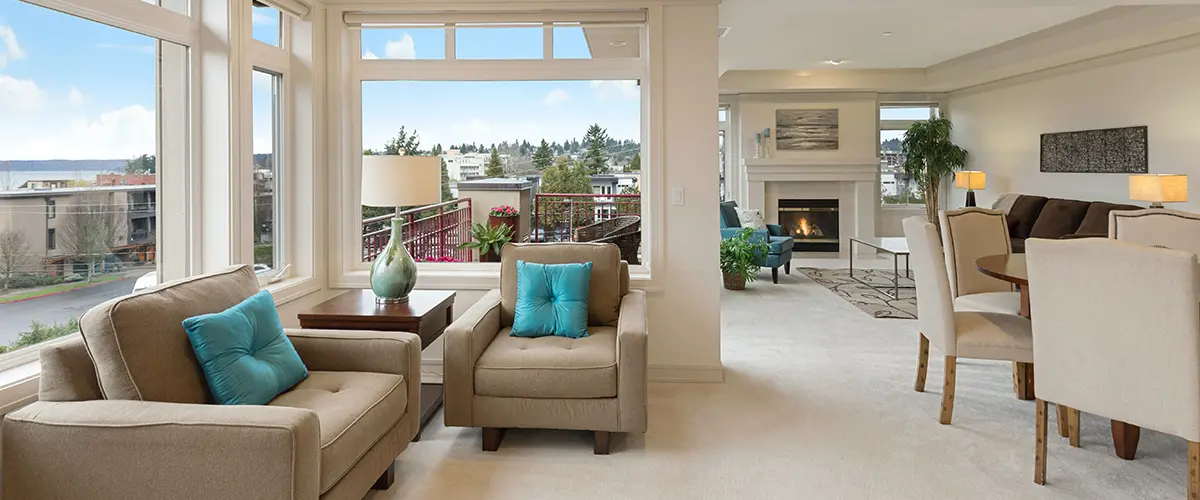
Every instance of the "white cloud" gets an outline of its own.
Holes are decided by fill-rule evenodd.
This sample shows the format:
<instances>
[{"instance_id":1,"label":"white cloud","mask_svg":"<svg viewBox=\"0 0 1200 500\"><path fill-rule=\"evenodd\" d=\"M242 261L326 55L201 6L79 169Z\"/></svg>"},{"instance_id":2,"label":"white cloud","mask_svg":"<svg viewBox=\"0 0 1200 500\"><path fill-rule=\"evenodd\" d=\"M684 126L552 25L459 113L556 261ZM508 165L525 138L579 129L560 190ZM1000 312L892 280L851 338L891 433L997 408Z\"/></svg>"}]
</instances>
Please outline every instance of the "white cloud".
<instances>
[{"instance_id":1,"label":"white cloud","mask_svg":"<svg viewBox=\"0 0 1200 500\"><path fill-rule=\"evenodd\" d=\"M404 34L400 40L392 41L388 41L385 47L385 56L389 59L415 59L415 50L413 38L408 34Z\"/></svg>"},{"instance_id":2,"label":"white cloud","mask_svg":"<svg viewBox=\"0 0 1200 500\"><path fill-rule=\"evenodd\" d=\"M75 87L71 87L68 96L68 102L73 105L79 105L83 103L85 99L84 95L79 89Z\"/></svg>"},{"instance_id":3,"label":"white cloud","mask_svg":"<svg viewBox=\"0 0 1200 500\"><path fill-rule=\"evenodd\" d=\"M542 102L548 106L555 106L568 100L569 96L567 92L560 88L556 88L548 93L544 98Z\"/></svg>"},{"instance_id":4,"label":"white cloud","mask_svg":"<svg viewBox=\"0 0 1200 500\"><path fill-rule=\"evenodd\" d=\"M20 123L0 122L0 151L4 151L5 159L112 159L129 158L142 154L153 154L156 147L156 116L154 111L138 104L101 113L97 119L76 118L68 121L68 117L44 115L30 121Z\"/></svg>"},{"instance_id":5,"label":"white cloud","mask_svg":"<svg viewBox=\"0 0 1200 500\"><path fill-rule=\"evenodd\" d=\"M25 58L25 54L19 44L14 31L11 27L4 25L0 25L0 55L0 69L4 68L9 61Z\"/></svg>"},{"instance_id":6,"label":"white cloud","mask_svg":"<svg viewBox=\"0 0 1200 500\"><path fill-rule=\"evenodd\" d=\"M35 110L41 106L44 93L33 80L23 80L0 74L0 110L5 110L21 112L27 112Z\"/></svg>"},{"instance_id":7,"label":"white cloud","mask_svg":"<svg viewBox=\"0 0 1200 500\"><path fill-rule=\"evenodd\" d=\"M279 20L279 14L272 10L273 16L260 11L264 9L255 9L252 13L252 25L261 26L277 25Z\"/></svg>"},{"instance_id":8,"label":"white cloud","mask_svg":"<svg viewBox=\"0 0 1200 500\"><path fill-rule=\"evenodd\" d=\"M635 80L604 80L602 81L592 81L591 86L596 92L597 96L601 99L615 99L630 100L640 98L640 89Z\"/></svg>"},{"instance_id":9,"label":"white cloud","mask_svg":"<svg viewBox=\"0 0 1200 500\"><path fill-rule=\"evenodd\" d=\"M378 56L369 50L365 50L363 56L362 54L362 59L369 60L373 60L378 59Z\"/></svg>"}]
</instances>

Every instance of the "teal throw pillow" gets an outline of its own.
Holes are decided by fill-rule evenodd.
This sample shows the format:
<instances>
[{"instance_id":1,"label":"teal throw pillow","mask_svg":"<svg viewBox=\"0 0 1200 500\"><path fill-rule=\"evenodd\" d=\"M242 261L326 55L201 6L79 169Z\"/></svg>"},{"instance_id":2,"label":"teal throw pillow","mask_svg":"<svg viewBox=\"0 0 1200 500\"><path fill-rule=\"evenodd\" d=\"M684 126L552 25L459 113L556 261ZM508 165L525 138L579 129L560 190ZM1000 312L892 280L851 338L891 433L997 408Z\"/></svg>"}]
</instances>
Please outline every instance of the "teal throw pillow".
<instances>
[{"instance_id":1,"label":"teal throw pillow","mask_svg":"<svg viewBox=\"0 0 1200 500\"><path fill-rule=\"evenodd\" d=\"M218 403L235 405L263 405L308 377L308 371L285 334L271 294L265 290L222 312L192 317L182 322L206 378L210 391Z\"/></svg>"},{"instance_id":2,"label":"teal throw pillow","mask_svg":"<svg viewBox=\"0 0 1200 500\"><path fill-rule=\"evenodd\" d=\"M550 265L520 261L517 261L517 287L512 336L522 337L559 336L573 338L587 337L588 315L588 296L592 263Z\"/></svg>"}]
</instances>

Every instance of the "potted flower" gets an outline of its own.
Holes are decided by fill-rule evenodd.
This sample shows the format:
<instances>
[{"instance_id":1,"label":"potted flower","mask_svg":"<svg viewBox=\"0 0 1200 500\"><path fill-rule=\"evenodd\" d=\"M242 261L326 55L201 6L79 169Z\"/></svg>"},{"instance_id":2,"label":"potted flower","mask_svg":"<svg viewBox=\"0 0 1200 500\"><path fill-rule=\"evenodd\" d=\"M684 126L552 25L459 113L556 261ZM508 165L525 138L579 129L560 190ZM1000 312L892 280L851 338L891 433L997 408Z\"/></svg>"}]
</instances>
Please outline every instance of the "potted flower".
<instances>
[{"instance_id":1,"label":"potted flower","mask_svg":"<svg viewBox=\"0 0 1200 500\"><path fill-rule=\"evenodd\" d=\"M514 207L506 205L500 206L492 206L489 212L489 225L493 227L501 225L507 225L511 231L515 233L517 226L517 221L519 213Z\"/></svg>"},{"instance_id":2,"label":"potted flower","mask_svg":"<svg viewBox=\"0 0 1200 500\"><path fill-rule=\"evenodd\" d=\"M720 265L725 289L733 290L744 290L747 282L754 281L760 268L759 264L769 252L769 246L764 238L756 236L754 228L744 228L733 237L722 240L720 247Z\"/></svg>"},{"instance_id":3,"label":"potted flower","mask_svg":"<svg viewBox=\"0 0 1200 500\"><path fill-rule=\"evenodd\" d=\"M502 247L511 241L512 229L506 225L492 226L481 223L474 223L471 229L472 241L460 244L457 248L477 250L480 256L480 262L499 262Z\"/></svg>"}]
</instances>

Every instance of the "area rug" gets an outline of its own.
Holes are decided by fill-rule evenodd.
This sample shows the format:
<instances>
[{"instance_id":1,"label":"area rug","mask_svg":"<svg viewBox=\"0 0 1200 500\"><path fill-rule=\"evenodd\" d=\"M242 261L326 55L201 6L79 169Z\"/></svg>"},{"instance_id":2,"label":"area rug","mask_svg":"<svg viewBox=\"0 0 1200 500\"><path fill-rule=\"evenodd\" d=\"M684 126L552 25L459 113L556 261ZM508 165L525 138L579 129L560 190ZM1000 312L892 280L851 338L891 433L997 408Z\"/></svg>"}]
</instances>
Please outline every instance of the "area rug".
<instances>
[{"instance_id":1,"label":"area rug","mask_svg":"<svg viewBox=\"0 0 1200 500\"><path fill-rule=\"evenodd\" d=\"M871 316L878 318L916 319L917 308L914 288L900 288L899 299L893 299L880 291L851 279L849 269L825 269L801 267L800 271L811 279ZM863 281L879 287L892 287L892 271L880 269L855 269L854 276ZM912 279L902 277L899 285L912 287L914 283Z\"/></svg>"}]
</instances>

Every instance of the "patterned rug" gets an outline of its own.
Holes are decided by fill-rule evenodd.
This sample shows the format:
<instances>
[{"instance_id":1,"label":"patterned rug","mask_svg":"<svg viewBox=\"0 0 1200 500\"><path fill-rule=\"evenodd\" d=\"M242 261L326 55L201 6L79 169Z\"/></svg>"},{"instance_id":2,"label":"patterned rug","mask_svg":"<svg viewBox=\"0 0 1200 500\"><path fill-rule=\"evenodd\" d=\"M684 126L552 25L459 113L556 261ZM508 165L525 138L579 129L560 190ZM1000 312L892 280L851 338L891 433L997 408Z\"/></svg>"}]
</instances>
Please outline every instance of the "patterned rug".
<instances>
[{"instance_id":1,"label":"patterned rug","mask_svg":"<svg viewBox=\"0 0 1200 500\"><path fill-rule=\"evenodd\" d=\"M851 279L849 269L825 269L801 267L799 270L809 278L825 287L871 316L878 318L916 319L917 308L914 288L900 288L899 299L893 299L877 290ZM889 294L892 283L892 271L880 269L855 269L854 276L863 281L881 287L888 287ZM914 286L913 279L901 278L900 286Z\"/></svg>"}]
</instances>

